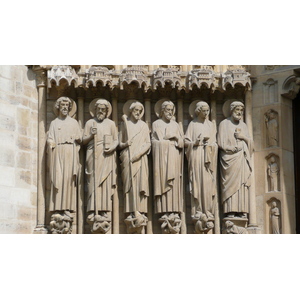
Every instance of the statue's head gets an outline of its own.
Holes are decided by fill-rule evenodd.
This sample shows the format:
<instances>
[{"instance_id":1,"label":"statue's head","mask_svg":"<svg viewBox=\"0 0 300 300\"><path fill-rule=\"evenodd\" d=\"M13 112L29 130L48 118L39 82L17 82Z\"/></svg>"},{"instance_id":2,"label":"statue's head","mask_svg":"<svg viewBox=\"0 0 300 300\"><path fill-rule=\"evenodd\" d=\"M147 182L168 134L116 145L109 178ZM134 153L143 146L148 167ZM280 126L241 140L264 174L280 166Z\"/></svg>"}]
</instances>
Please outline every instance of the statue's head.
<instances>
[{"instance_id":1,"label":"statue's head","mask_svg":"<svg viewBox=\"0 0 300 300\"><path fill-rule=\"evenodd\" d=\"M104 99L100 99L96 101L95 106L95 112L96 116L99 121L103 121L107 116L109 108L110 105L108 101Z\"/></svg>"},{"instance_id":2,"label":"statue's head","mask_svg":"<svg viewBox=\"0 0 300 300\"><path fill-rule=\"evenodd\" d=\"M129 108L130 115L137 121L143 116L144 111L144 107L141 102L136 101L132 103Z\"/></svg>"},{"instance_id":3,"label":"statue's head","mask_svg":"<svg viewBox=\"0 0 300 300\"><path fill-rule=\"evenodd\" d=\"M274 161L276 161L274 156L273 155L270 159L271 162L274 163L276 162Z\"/></svg>"},{"instance_id":4,"label":"statue's head","mask_svg":"<svg viewBox=\"0 0 300 300\"><path fill-rule=\"evenodd\" d=\"M204 101L199 101L196 105L195 112L195 116L199 117L203 119L204 119L208 118L210 111L209 105Z\"/></svg>"},{"instance_id":5,"label":"statue's head","mask_svg":"<svg viewBox=\"0 0 300 300\"><path fill-rule=\"evenodd\" d=\"M170 101L164 101L161 106L161 111L160 116L161 118L166 120L169 121L173 118L175 112L175 108L174 104Z\"/></svg>"},{"instance_id":6,"label":"statue's head","mask_svg":"<svg viewBox=\"0 0 300 300\"><path fill-rule=\"evenodd\" d=\"M272 208L275 208L277 205L276 201L273 201L272 204Z\"/></svg>"},{"instance_id":7,"label":"statue's head","mask_svg":"<svg viewBox=\"0 0 300 300\"><path fill-rule=\"evenodd\" d=\"M61 117L66 117L68 115L72 108L72 102L70 98L66 97L60 97L60 98L56 100L55 107L55 109L57 109L59 113L57 114Z\"/></svg>"},{"instance_id":8,"label":"statue's head","mask_svg":"<svg viewBox=\"0 0 300 300\"><path fill-rule=\"evenodd\" d=\"M230 228L235 224L231 221L227 220L225 223L225 227L228 228Z\"/></svg>"},{"instance_id":9,"label":"statue's head","mask_svg":"<svg viewBox=\"0 0 300 300\"><path fill-rule=\"evenodd\" d=\"M276 113L273 109L269 109L266 114L269 120L275 119L276 117Z\"/></svg>"},{"instance_id":10,"label":"statue's head","mask_svg":"<svg viewBox=\"0 0 300 300\"><path fill-rule=\"evenodd\" d=\"M238 101L235 101L231 103L230 108L230 113L232 117L235 121L240 121L242 119L244 111L244 104L242 102Z\"/></svg>"}]
</instances>

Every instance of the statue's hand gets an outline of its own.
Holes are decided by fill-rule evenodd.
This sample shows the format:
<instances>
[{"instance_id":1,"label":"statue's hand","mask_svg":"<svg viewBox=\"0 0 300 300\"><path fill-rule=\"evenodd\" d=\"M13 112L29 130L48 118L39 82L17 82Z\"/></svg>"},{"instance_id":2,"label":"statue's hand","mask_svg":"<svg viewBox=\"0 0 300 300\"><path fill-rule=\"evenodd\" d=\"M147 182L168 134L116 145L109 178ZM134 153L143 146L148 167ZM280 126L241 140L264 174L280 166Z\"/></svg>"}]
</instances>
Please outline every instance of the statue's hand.
<instances>
[{"instance_id":1,"label":"statue's hand","mask_svg":"<svg viewBox=\"0 0 300 300\"><path fill-rule=\"evenodd\" d=\"M131 146L133 142L132 139L130 140L128 140L125 144L126 148L127 147Z\"/></svg>"},{"instance_id":2,"label":"statue's hand","mask_svg":"<svg viewBox=\"0 0 300 300\"><path fill-rule=\"evenodd\" d=\"M201 140L199 136L194 143L194 147L195 145L196 147L200 145L200 140Z\"/></svg>"},{"instance_id":3,"label":"statue's hand","mask_svg":"<svg viewBox=\"0 0 300 300\"><path fill-rule=\"evenodd\" d=\"M91 129L91 133L92 135L96 135L97 133L97 128L96 127L92 127Z\"/></svg>"},{"instance_id":4,"label":"statue's hand","mask_svg":"<svg viewBox=\"0 0 300 300\"><path fill-rule=\"evenodd\" d=\"M132 164L133 163L139 160L140 159L140 155L134 155L131 160Z\"/></svg>"},{"instance_id":5,"label":"statue's hand","mask_svg":"<svg viewBox=\"0 0 300 300\"><path fill-rule=\"evenodd\" d=\"M108 155L112 153L112 152L116 149L112 147L108 149L106 149L105 148L104 153Z\"/></svg>"},{"instance_id":6,"label":"statue's hand","mask_svg":"<svg viewBox=\"0 0 300 300\"><path fill-rule=\"evenodd\" d=\"M238 132L235 132L234 135L236 139L245 140L245 136Z\"/></svg>"},{"instance_id":7,"label":"statue's hand","mask_svg":"<svg viewBox=\"0 0 300 300\"><path fill-rule=\"evenodd\" d=\"M49 142L49 145L51 149L54 149L56 146L57 145L53 142Z\"/></svg>"},{"instance_id":8,"label":"statue's hand","mask_svg":"<svg viewBox=\"0 0 300 300\"><path fill-rule=\"evenodd\" d=\"M174 140L178 141L178 136L177 136L174 134L167 134L164 136L164 140L170 140L174 139Z\"/></svg>"},{"instance_id":9,"label":"statue's hand","mask_svg":"<svg viewBox=\"0 0 300 300\"><path fill-rule=\"evenodd\" d=\"M228 147L226 152L229 152L236 153L242 150L242 148L240 147Z\"/></svg>"}]
</instances>

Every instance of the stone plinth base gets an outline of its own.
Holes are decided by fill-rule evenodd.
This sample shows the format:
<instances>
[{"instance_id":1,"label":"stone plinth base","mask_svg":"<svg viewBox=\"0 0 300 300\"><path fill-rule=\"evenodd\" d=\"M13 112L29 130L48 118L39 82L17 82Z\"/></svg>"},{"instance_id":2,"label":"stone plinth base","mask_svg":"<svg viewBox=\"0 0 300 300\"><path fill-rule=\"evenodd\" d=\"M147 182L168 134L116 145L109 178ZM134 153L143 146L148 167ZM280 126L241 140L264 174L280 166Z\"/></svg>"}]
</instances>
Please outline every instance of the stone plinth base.
<instances>
[{"instance_id":1,"label":"stone plinth base","mask_svg":"<svg viewBox=\"0 0 300 300\"><path fill-rule=\"evenodd\" d=\"M48 232L47 228L43 227L36 227L33 232L33 234L47 234Z\"/></svg>"},{"instance_id":2,"label":"stone plinth base","mask_svg":"<svg viewBox=\"0 0 300 300\"><path fill-rule=\"evenodd\" d=\"M261 234L261 229L258 227L247 227L248 234Z\"/></svg>"}]
</instances>

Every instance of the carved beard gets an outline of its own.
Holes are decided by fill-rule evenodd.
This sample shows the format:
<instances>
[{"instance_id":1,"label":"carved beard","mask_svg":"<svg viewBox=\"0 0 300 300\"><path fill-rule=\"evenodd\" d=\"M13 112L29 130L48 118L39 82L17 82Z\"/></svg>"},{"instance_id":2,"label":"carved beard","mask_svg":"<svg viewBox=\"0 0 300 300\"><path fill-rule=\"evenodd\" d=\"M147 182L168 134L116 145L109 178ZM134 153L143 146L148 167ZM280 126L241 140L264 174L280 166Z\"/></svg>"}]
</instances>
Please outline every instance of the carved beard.
<instances>
[{"instance_id":1,"label":"carved beard","mask_svg":"<svg viewBox=\"0 0 300 300\"><path fill-rule=\"evenodd\" d=\"M97 114L97 118L99 121L103 121L105 119L106 115L100 112L98 113Z\"/></svg>"},{"instance_id":2,"label":"carved beard","mask_svg":"<svg viewBox=\"0 0 300 300\"><path fill-rule=\"evenodd\" d=\"M165 116L167 120L171 120L172 118L172 114L170 113L164 113Z\"/></svg>"},{"instance_id":3,"label":"carved beard","mask_svg":"<svg viewBox=\"0 0 300 300\"><path fill-rule=\"evenodd\" d=\"M241 120L242 116L242 114L240 114L238 115L237 113L233 112L232 115L233 119L237 121Z\"/></svg>"}]
</instances>

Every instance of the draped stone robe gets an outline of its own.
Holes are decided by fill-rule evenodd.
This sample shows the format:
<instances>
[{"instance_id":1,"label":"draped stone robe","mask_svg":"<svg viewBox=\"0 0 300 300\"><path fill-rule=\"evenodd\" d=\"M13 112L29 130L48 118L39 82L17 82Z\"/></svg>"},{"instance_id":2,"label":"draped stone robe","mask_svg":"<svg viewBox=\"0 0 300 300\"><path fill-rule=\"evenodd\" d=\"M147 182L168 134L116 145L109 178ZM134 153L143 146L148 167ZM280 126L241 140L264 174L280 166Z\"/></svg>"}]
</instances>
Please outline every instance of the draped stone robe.
<instances>
[{"instance_id":1,"label":"draped stone robe","mask_svg":"<svg viewBox=\"0 0 300 300\"><path fill-rule=\"evenodd\" d=\"M152 143L153 163L153 171L155 204L155 213L182 212L182 159L182 155L180 150L184 145L183 134L178 123L172 120L168 123L164 122L161 118L152 124L152 135L151 139ZM173 140L164 140L165 135L175 133L179 138L178 142Z\"/></svg>"},{"instance_id":2,"label":"draped stone robe","mask_svg":"<svg viewBox=\"0 0 300 300\"><path fill-rule=\"evenodd\" d=\"M216 181L216 167L218 152L218 147L216 141L216 132L214 124L210 121L206 119L202 124L196 117L189 125L185 135L185 144L187 144L186 153L188 161L189 180L190 192L192 196L191 202L192 216L198 211L205 213L208 217L210 212L210 214L214 215L215 209ZM194 147L194 143L201 133L201 140L199 146ZM209 137L208 144L203 146L203 137Z\"/></svg>"},{"instance_id":3,"label":"draped stone robe","mask_svg":"<svg viewBox=\"0 0 300 300\"><path fill-rule=\"evenodd\" d=\"M251 184L251 177L252 169L250 160L253 150L253 143L250 138L247 125L241 120L236 126L229 118L222 121L219 126L218 135L218 143L220 150L220 173L221 177L220 182L223 207L224 213L236 212L241 213L249 213L249 188ZM236 139L234 135L237 128L240 129L241 134L249 138L249 145L244 141ZM236 153L229 152L227 147L236 147L234 146L242 147L242 150Z\"/></svg>"},{"instance_id":4,"label":"draped stone robe","mask_svg":"<svg viewBox=\"0 0 300 300\"><path fill-rule=\"evenodd\" d=\"M280 214L278 207L275 207L271 209L271 221L272 233L275 234L280 234L279 222L279 218Z\"/></svg>"},{"instance_id":5,"label":"draped stone robe","mask_svg":"<svg viewBox=\"0 0 300 300\"><path fill-rule=\"evenodd\" d=\"M147 203L149 195L149 175L147 154L149 154L151 145L148 125L143 120L139 120L135 124L128 118L127 125L127 130L124 123L121 124L120 134L119 138L120 142L124 143L129 140L133 140L131 146L127 147L122 150L120 155L122 172L123 188L125 196L125 208L124 206L125 213L128 213L137 211L145 213L147 212ZM140 159L132 163L129 161L137 154L142 155Z\"/></svg>"},{"instance_id":6,"label":"draped stone robe","mask_svg":"<svg viewBox=\"0 0 300 300\"><path fill-rule=\"evenodd\" d=\"M116 186L116 155L115 151L109 154L104 154L104 143L105 135L111 136L112 145L118 142L117 130L115 124L112 120L106 118L100 123L97 118L87 120L84 130L84 136L89 138L92 127L97 127L97 164L95 167L94 157L94 138L87 144L86 163L85 172L88 185L88 195L87 212L95 210L95 189L94 168L95 168L97 193L98 197L97 202L98 211L112 211L112 197L115 192Z\"/></svg>"},{"instance_id":7,"label":"draped stone robe","mask_svg":"<svg viewBox=\"0 0 300 300\"><path fill-rule=\"evenodd\" d=\"M79 153L80 147L74 139L81 138L82 134L81 130L77 121L68 116L64 119L57 118L51 122L47 138L48 148L48 157L51 187L49 211L56 211L65 210L76 211L76 200L77 182L80 168L79 159ZM53 150L50 146L51 141L57 145Z\"/></svg>"}]
</instances>

